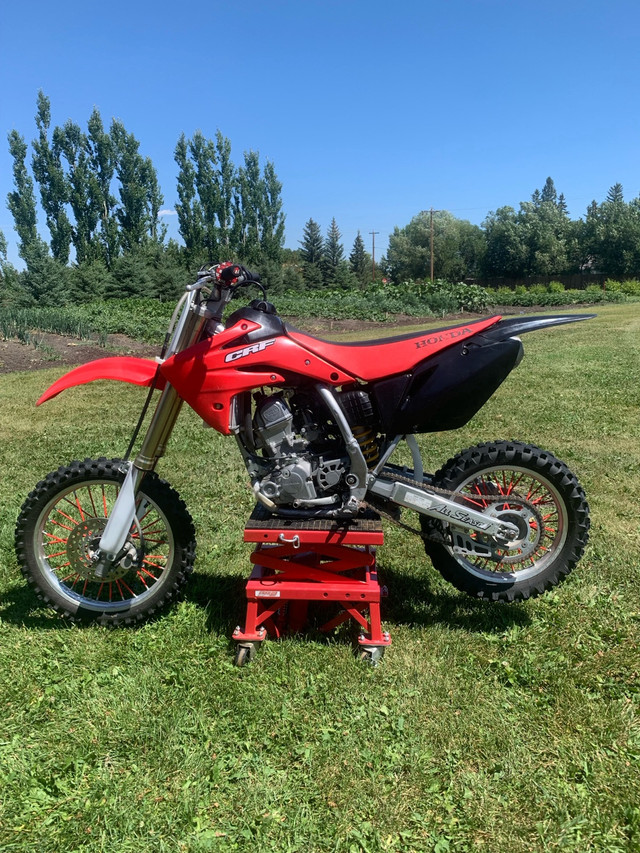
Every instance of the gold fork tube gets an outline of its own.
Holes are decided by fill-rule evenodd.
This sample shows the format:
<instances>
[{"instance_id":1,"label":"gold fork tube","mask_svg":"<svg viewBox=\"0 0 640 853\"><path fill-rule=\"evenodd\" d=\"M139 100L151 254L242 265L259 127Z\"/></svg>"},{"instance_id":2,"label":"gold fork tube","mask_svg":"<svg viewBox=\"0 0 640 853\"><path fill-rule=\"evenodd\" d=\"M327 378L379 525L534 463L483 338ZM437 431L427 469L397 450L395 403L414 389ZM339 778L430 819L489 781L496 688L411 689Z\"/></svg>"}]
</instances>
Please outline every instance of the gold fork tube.
<instances>
[{"instance_id":1,"label":"gold fork tube","mask_svg":"<svg viewBox=\"0 0 640 853\"><path fill-rule=\"evenodd\" d=\"M183 401L171 385L167 385L162 393L140 449L134 461L134 467L143 470L153 470L159 458L164 454L169 438L177 420Z\"/></svg>"}]
</instances>

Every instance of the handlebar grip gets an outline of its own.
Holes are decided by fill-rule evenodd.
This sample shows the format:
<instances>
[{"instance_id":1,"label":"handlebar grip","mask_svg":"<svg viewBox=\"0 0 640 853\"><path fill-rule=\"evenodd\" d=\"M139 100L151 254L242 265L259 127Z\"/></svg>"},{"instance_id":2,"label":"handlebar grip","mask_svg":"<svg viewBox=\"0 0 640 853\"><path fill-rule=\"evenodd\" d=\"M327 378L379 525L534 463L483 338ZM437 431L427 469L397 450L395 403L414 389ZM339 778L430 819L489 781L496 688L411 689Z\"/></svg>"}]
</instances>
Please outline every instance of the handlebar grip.
<instances>
[{"instance_id":1,"label":"handlebar grip","mask_svg":"<svg viewBox=\"0 0 640 853\"><path fill-rule=\"evenodd\" d=\"M260 283L261 279L259 274L247 270L244 266L227 262L218 266L216 273L217 279L227 284L241 284L249 282L255 282Z\"/></svg>"}]
</instances>

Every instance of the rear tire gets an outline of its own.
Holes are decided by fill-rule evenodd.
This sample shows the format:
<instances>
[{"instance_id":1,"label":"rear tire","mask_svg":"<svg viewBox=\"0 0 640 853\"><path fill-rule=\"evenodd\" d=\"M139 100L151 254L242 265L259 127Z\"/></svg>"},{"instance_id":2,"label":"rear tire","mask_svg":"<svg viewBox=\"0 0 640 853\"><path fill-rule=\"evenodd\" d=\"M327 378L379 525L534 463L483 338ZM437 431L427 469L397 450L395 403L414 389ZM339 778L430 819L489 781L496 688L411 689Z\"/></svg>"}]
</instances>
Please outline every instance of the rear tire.
<instances>
[{"instance_id":1,"label":"rear tire","mask_svg":"<svg viewBox=\"0 0 640 853\"><path fill-rule=\"evenodd\" d=\"M95 576L92 558L114 502L127 471L125 462L103 459L78 461L51 473L35 487L24 503L17 524L15 537L16 553L22 572L41 600L68 618L114 625L130 625L145 619L176 598L192 570L195 554L195 533L192 521L184 503L169 485L152 472L145 475L138 493L136 516L125 545L126 553L120 562L111 568L106 579Z\"/></svg>"},{"instance_id":2,"label":"rear tire","mask_svg":"<svg viewBox=\"0 0 640 853\"><path fill-rule=\"evenodd\" d=\"M452 545L425 540L426 553L442 576L459 590L479 599L511 602L536 596L560 583L572 570L580 559L588 540L589 509L584 492L577 479L567 466L551 454L536 447L518 442L497 441L476 446L460 453L446 463L434 477L433 486L460 493L460 501L473 509L498 514L521 528L521 536L515 547L505 546L497 551L498 561L477 555L455 553ZM424 536L431 536L444 533L445 542L449 539L447 527L423 516L421 520ZM492 501L486 499L504 496L506 500ZM478 534L470 533L471 538L480 542Z\"/></svg>"}]
</instances>

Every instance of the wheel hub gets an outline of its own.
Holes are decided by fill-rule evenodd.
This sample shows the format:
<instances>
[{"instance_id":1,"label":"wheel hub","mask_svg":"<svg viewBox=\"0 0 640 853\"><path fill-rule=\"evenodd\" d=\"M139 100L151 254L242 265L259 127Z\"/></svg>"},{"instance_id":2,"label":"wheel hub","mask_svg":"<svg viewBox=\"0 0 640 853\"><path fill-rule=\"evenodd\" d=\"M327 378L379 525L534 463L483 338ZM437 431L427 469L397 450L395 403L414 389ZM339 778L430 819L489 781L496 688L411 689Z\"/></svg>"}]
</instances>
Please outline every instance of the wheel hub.
<instances>
[{"instance_id":1,"label":"wheel hub","mask_svg":"<svg viewBox=\"0 0 640 853\"><path fill-rule=\"evenodd\" d=\"M95 568L98 558L99 543L107 523L107 518L97 518L91 517L77 524L70 533L67 542L67 554L72 568L83 578L108 583L124 577L138 556L135 547L129 540L124 547L124 553L117 562L109 564L105 573L99 577L96 573Z\"/></svg>"},{"instance_id":2,"label":"wheel hub","mask_svg":"<svg viewBox=\"0 0 640 853\"><path fill-rule=\"evenodd\" d=\"M508 553L501 556L500 563L518 563L535 553L541 540L543 524L541 515L534 505L525 500L510 496L507 507L503 502L493 504L487 508L486 514L516 526L519 534L513 539L495 537L499 547L506 549Z\"/></svg>"}]
</instances>

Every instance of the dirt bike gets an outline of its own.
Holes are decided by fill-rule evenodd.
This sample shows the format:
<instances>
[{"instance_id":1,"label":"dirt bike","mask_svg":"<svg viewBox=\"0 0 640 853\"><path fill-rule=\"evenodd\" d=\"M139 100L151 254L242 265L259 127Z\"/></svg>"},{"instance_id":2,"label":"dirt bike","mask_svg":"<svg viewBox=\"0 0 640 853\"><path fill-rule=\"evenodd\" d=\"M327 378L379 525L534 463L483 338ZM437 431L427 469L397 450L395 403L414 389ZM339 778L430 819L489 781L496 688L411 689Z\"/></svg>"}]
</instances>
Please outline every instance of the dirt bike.
<instances>
[{"instance_id":1,"label":"dirt bike","mask_svg":"<svg viewBox=\"0 0 640 853\"><path fill-rule=\"evenodd\" d=\"M148 616L175 597L193 569L196 533L187 508L174 489L155 473L184 402L221 434L235 437L257 500L272 516L302 519L332 519L346 525L368 509L408 528L399 518L402 507L419 514L424 547L435 568L458 589L480 599L507 601L527 599L557 585L578 563L588 539L589 511L583 490L571 470L549 452L519 441L491 441L458 453L434 474L425 472L415 434L454 429L465 425L520 362L524 352L519 334L588 318L594 315L488 317L441 328L359 343L338 343L319 339L285 324L269 301L259 276L228 262L201 271L177 303L160 356L155 361L131 357L108 357L72 369L41 395L39 405L71 387L105 378L150 388L125 460L80 460L49 474L26 498L16 526L16 550L21 569L42 600L70 618L129 625ZM230 300L248 285L257 288L258 297L222 319ZM160 396L134 460L129 459L155 390ZM390 458L402 440L408 446L413 468L392 464Z\"/></svg>"}]
</instances>

